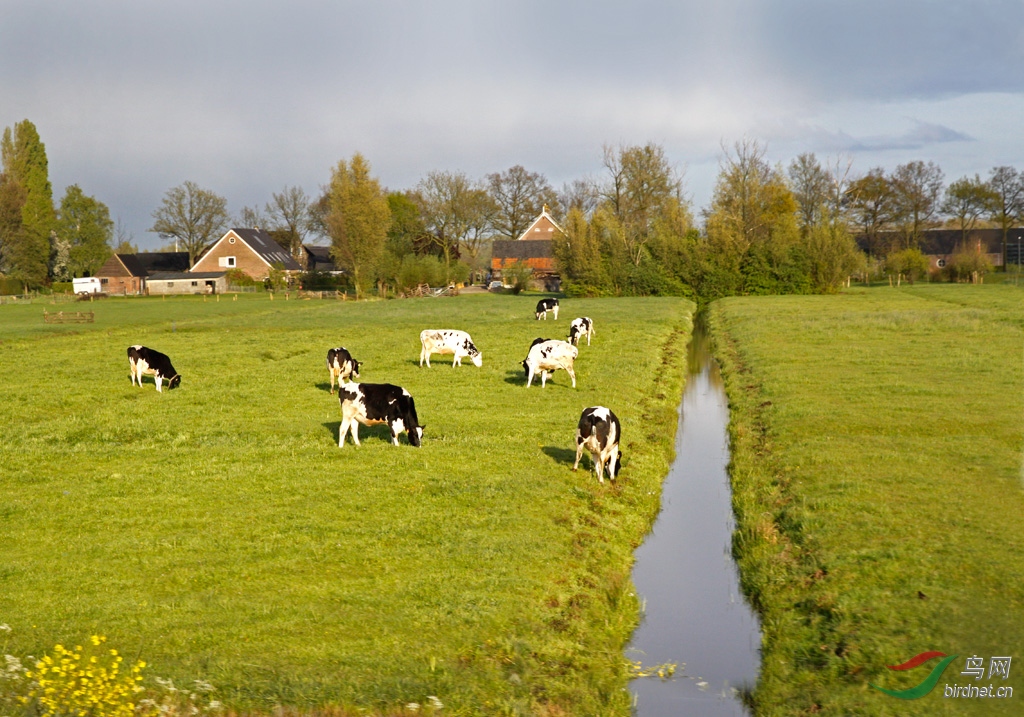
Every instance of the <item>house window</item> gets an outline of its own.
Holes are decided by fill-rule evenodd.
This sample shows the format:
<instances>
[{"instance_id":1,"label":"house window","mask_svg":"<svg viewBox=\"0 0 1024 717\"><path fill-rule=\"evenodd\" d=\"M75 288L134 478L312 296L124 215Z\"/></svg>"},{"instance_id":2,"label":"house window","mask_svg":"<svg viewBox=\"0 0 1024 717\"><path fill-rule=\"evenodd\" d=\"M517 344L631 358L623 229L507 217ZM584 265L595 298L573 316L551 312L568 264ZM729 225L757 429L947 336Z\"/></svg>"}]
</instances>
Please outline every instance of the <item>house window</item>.
<instances>
[{"instance_id":1,"label":"house window","mask_svg":"<svg viewBox=\"0 0 1024 717\"><path fill-rule=\"evenodd\" d=\"M173 281L169 281L167 284L168 287L172 287L174 286L174 282Z\"/></svg>"},{"instance_id":2,"label":"house window","mask_svg":"<svg viewBox=\"0 0 1024 717\"><path fill-rule=\"evenodd\" d=\"M940 268L944 268L946 265L946 260L943 258L939 258L937 261L937 266Z\"/></svg>"},{"instance_id":3,"label":"house window","mask_svg":"<svg viewBox=\"0 0 1024 717\"><path fill-rule=\"evenodd\" d=\"M229 267L235 267L236 265L236 258L233 256L228 256L230 257L226 257L226 265Z\"/></svg>"},{"instance_id":4,"label":"house window","mask_svg":"<svg viewBox=\"0 0 1024 717\"><path fill-rule=\"evenodd\" d=\"M232 268L236 267L236 257L232 256L225 257L219 257L218 262L219 266Z\"/></svg>"},{"instance_id":5,"label":"house window","mask_svg":"<svg viewBox=\"0 0 1024 717\"><path fill-rule=\"evenodd\" d=\"M191 286L198 286L198 282L196 281L192 281L191 284Z\"/></svg>"},{"instance_id":6,"label":"house window","mask_svg":"<svg viewBox=\"0 0 1024 717\"><path fill-rule=\"evenodd\" d=\"M229 237L229 244L235 244L235 237Z\"/></svg>"},{"instance_id":7,"label":"house window","mask_svg":"<svg viewBox=\"0 0 1024 717\"><path fill-rule=\"evenodd\" d=\"M108 282L108 278L100 278L101 284L107 284ZM123 279L122 282L123 284Z\"/></svg>"}]
</instances>

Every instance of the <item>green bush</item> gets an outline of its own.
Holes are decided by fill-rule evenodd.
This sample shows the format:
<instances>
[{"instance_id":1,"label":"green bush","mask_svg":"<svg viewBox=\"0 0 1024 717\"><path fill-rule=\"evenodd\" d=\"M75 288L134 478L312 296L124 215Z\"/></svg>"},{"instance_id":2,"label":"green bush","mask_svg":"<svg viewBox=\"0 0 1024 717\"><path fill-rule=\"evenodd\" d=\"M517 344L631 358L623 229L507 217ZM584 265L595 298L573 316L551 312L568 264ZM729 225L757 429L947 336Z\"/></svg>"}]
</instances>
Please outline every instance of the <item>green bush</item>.
<instances>
[{"instance_id":1,"label":"green bush","mask_svg":"<svg viewBox=\"0 0 1024 717\"><path fill-rule=\"evenodd\" d=\"M0 294L5 295L15 295L23 293L23 285L21 281L7 277L0 277Z\"/></svg>"}]
</instances>

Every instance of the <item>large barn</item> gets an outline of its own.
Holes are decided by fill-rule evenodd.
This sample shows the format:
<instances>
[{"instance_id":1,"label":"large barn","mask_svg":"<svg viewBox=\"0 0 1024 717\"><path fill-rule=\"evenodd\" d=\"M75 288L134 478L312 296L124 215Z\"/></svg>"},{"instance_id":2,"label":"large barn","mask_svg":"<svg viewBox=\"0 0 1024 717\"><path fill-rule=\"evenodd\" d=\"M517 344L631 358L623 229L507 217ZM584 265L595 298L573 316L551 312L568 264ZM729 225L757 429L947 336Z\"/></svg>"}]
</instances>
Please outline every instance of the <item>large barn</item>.
<instances>
[{"instance_id":1,"label":"large barn","mask_svg":"<svg viewBox=\"0 0 1024 717\"><path fill-rule=\"evenodd\" d=\"M504 267L517 262L526 264L532 269L534 280L544 285L545 289L552 291L559 290L560 280L552 250L552 238L562 231L549 213L549 209L545 204L541 213L527 229L515 240L494 240L492 247L491 269L494 277L499 278Z\"/></svg>"},{"instance_id":2,"label":"large barn","mask_svg":"<svg viewBox=\"0 0 1024 717\"><path fill-rule=\"evenodd\" d=\"M147 252L132 254L113 254L94 275L99 279L104 293L121 295L146 293L148 278L157 272L180 272L187 271L189 267L189 257L187 252Z\"/></svg>"}]
</instances>

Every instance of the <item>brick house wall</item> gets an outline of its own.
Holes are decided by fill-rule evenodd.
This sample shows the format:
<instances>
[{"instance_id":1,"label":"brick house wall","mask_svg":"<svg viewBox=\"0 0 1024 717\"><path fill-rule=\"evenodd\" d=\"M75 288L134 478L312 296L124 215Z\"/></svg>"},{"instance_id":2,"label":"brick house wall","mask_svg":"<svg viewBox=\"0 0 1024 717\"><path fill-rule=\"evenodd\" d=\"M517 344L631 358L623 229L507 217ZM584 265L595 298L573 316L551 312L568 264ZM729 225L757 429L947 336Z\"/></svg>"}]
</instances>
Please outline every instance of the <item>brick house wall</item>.
<instances>
[{"instance_id":1,"label":"brick house wall","mask_svg":"<svg viewBox=\"0 0 1024 717\"><path fill-rule=\"evenodd\" d=\"M192 267L191 272L206 272L229 271L235 269L240 270L253 279L260 280L265 279L269 274L271 266L265 261L237 235L231 230L223 237Z\"/></svg>"}]
</instances>

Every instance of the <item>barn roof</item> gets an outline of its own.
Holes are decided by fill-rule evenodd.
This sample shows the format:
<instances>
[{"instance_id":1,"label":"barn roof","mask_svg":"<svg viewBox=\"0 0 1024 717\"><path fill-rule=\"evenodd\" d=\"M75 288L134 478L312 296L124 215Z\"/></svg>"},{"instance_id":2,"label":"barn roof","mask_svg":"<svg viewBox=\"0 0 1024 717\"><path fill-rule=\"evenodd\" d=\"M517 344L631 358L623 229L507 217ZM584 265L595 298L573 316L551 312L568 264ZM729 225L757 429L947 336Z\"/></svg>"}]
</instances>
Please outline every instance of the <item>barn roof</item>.
<instances>
[{"instance_id":1,"label":"barn roof","mask_svg":"<svg viewBox=\"0 0 1024 717\"><path fill-rule=\"evenodd\" d=\"M158 272L150 275L148 279L157 281L166 280L187 280L210 279L217 279L225 276L227 272L175 272L168 271L164 272Z\"/></svg>"}]
</instances>

